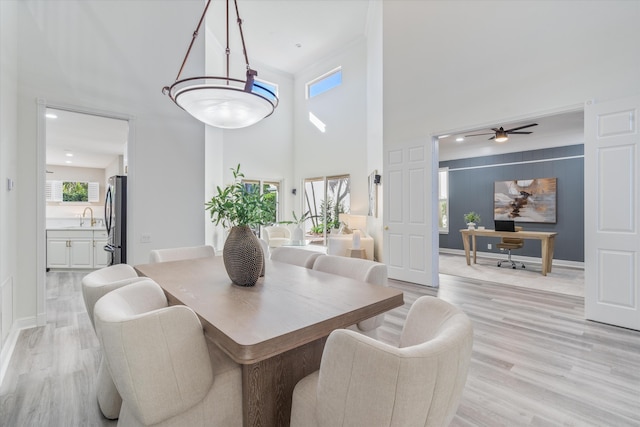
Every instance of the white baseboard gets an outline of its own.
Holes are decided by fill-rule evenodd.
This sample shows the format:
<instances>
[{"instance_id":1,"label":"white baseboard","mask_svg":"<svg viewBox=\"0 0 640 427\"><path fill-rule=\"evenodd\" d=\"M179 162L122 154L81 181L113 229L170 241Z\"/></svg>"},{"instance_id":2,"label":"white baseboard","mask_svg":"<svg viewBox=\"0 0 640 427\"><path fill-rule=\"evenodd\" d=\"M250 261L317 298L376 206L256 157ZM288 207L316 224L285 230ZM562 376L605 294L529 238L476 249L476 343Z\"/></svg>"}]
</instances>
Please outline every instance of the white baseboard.
<instances>
[{"instance_id":1,"label":"white baseboard","mask_svg":"<svg viewBox=\"0 0 640 427\"><path fill-rule=\"evenodd\" d=\"M560 260L553 258L553 266L581 269L584 270L584 262L580 262L567 260ZM508 255L506 253L490 252L485 252L477 251L477 257L492 259L503 259ZM542 262L541 258L523 256L517 255L516 259L531 264L541 265ZM465 251L458 249L440 248L438 253L465 256Z\"/></svg>"},{"instance_id":2,"label":"white baseboard","mask_svg":"<svg viewBox=\"0 0 640 427\"><path fill-rule=\"evenodd\" d=\"M31 317L29 318L17 319L13 324L11 330L2 346L2 350L0 353L0 388L3 381L7 370L21 330L31 328L37 326L35 317Z\"/></svg>"}]
</instances>

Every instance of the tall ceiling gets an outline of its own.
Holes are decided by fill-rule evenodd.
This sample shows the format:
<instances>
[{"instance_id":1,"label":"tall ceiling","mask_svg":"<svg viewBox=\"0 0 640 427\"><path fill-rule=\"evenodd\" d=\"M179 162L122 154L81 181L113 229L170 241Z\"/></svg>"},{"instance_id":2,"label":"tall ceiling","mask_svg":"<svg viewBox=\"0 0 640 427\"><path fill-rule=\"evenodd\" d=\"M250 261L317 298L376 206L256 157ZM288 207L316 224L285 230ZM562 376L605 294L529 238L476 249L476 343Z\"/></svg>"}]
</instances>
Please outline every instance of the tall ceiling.
<instances>
[{"instance_id":1,"label":"tall ceiling","mask_svg":"<svg viewBox=\"0 0 640 427\"><path fill-rule=\"evenodd\" d=\"M251 65L255 63L263 64L281 71L294 74L311 64L358 39L364 37L366 31L369 6L369 0L238 0L238 7L248 55ZM207 24L210 30L223 45L226 39L225 10L225 2L221 0L213 0L207 13ZM238 28L235 20L235 11L231 5L230 33L229 37L232 59L243 61ZM194 29L198 18L194 16Z\"/></svg>"},{"instance_id":2,"label":"tall ceiling","mask_svg":"<svg viewBox=\"0 0 640 427\"><path fill-rule=\"evenodd\" d=\"M366 35L370 0L237 0L250 64L259 71L262 65L293 75ZM47 120L47 164L103 168L124 152L127 134L126 122L61 111L57 120ZM532 119L539 125L530 129L534 133L530 135L513 135L501 149L513 151L515 146L522 144L523 149L545 148L551 141L550 135L580 134L583 127L581 111ZM463 151L484 155L495 154L496 143L488 140L489 136L465 138L463 142L456 141L458 134L440 138L440 158L451 158ZM208 29L224 46L225 36L225 1L213 0L207 14ZM231 0L230 43L232 61L244 61L233 6ZM502 126L506 129L532 123L528 119L504 123L495 123L484 129L476 127L458 133L463 135L473 133L490 132L489 128ZM73 149L75 158L74 163L66 164L68 151ZM185 50L192 34L175 34L185 39ZM193 16L193 30L201 16ZM176 58L176 64L183 58Z\"/></svg>"},{"instance_id":3,"label":"tall ceiling","mask_svg":"<svg viewBox=\"0 0 640 427\"><path fill-rule=\"evenodd\" d=\"M243 23L243 31L250 62L253 67L258 69L261 64L293 75L307 66L358 39L364 37L370 0L238 0L238 7ZM127 133L126 122L65 111L57 111L58 119L47 119L47 164L55 165L103 168L124 152ZM206 15L209 29L224 45L225 35L225 1L213 0ZM233 5L231 0L230 41L232 61L244 61ZM185 50L192 34L175 34L185 39ZM194 31L200 17L193 16ZM66 155L71 152L75 155L70 163L66 163L71 159ZM177 66L182 58L175 58Z\"/></svg>"}]
</instances>

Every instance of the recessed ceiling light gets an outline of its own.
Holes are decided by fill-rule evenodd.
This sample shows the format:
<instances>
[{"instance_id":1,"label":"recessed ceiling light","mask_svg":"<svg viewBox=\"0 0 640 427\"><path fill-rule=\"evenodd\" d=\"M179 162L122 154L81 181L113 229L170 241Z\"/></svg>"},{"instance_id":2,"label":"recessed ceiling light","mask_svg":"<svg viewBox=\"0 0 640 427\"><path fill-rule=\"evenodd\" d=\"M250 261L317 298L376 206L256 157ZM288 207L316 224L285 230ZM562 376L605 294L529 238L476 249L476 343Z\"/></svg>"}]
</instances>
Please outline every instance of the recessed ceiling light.
<instances>
[{"instance_id":1,"label":"recessed ceiling light","mask_svg":"<svg viewBox=\"0 0 640 427\"><path fill-rule=\"evenodd\" d=\"M456 138L457 143L458 142L460 142L464 141L464 137L460 137Z\"/></svg>"},{"instance_id":2,"label":"recessed ceiling light","mask_svg":"<svg viewBox=\"0 0 640 427\"><path fill-rule=\"evenodd\" d=\"M73 157L73 153L69 152L68 152L64 154L66 155L65 156L69 157Z\"/></svg>"},{"instance_id":3,"label":"recessed ceiling light","mask_svg":"<svg viewBox=\"0 0 640 427\"><path fill-rule=\"evenodd\" d=\"M66 160L65 162L66 164L70 164L73 162L70 160Z\"/></svg>"},{"instance_id":4,"label":"recessed ceiling light","mask_svg":"<svg viewBox=\"0 0 640 427\"><path fill-rule=\"evenodd\" d=\"M56 114L52 113L46 113L45 116L47 118L55 119L59 117Z\"/></svg>"},{"instance_id":5,"label":"recessed ceiling light","mask_svg":"<svg viewBox=\"0 0 640 427\"><path fill-rule=\"evenodd\" d=\"M444 138L451 136L448 134L444 134L446 135L441 135L437 138L441 139Z\"/></svg>"}]
</instances>

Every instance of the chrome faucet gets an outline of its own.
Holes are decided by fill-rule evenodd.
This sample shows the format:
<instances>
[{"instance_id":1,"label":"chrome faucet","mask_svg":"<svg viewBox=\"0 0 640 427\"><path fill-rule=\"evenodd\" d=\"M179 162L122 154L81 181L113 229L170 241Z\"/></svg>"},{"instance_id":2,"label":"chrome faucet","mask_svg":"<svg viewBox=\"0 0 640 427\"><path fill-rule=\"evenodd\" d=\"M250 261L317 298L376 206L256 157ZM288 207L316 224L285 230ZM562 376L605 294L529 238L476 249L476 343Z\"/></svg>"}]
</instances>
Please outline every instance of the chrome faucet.
<instances>
[{"instance_id":1,"label":"chrome faucet","mask_svg":"<svg viewBox=\"0 0 640 427\"><path fill-rule=\"evenodd\" d=\"M90 211L90 223L92 227L95 226L96 222L94 218L94 216L93 211L91 207L86 207L83 212L82 214L82 218L83 218L81 222L81 226L84 225L84 220L87 209L88 210Z\"/></svg>"}]
</instances>

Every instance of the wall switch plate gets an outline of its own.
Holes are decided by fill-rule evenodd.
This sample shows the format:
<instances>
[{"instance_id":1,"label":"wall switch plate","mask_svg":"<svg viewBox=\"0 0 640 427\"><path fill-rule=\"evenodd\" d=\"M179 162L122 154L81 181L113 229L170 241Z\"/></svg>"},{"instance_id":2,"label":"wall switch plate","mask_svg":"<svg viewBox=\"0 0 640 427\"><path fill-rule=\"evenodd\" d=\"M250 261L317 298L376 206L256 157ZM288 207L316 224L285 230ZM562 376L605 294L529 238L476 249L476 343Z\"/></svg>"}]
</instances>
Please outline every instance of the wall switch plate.
<instances>
[{"instance_id":1,"label":"wall switch plate","mask_svg":"<svg viewBox=\"0 0 640 427\"><path fill-rule=\"evenodd\" d=\"M487 245L487 249L491 250L492 248L492 244L490 243L488 244Z\"/></svg>"},{"instance_id":2,"label":"wall switch plate","mask_svg":"<svg viewBox=\"0 0 640 427\"><path fill-rule=\"evenodd\" d=\"M143 234L140 239L140 243L151 243L151 236L147 234Z\"/></svg>"}]
</instances>

